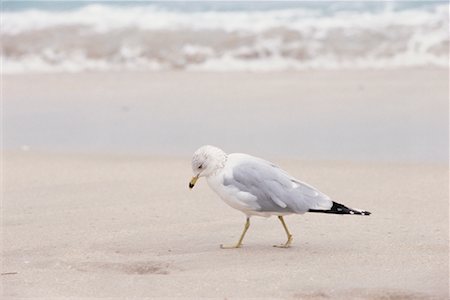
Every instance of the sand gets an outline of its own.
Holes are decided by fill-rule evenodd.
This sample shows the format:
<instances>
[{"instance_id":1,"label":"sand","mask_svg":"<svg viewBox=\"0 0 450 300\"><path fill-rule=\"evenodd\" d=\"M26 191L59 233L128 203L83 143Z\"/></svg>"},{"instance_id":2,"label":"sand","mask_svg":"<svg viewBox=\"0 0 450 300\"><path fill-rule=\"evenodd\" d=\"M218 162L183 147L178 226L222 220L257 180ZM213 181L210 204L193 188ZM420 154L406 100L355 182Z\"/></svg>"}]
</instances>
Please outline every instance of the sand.
<instances>
[{"instance_id":1,"label":"sand","mask_svg":"<svg viewBox=\"0 0 450 300\"><path fill-rule=\"evenodd\" d=\"M128 299L165 297L195 299L202 297L226 299L241 298L328 299L449 299L449 273L448 72L437 69L383 71L345 71L252 74L248 73L111 73L3 75L4 135L2 170L2 299L34 298L49 299L117 298ZM300 179L312 184L339 202L373 212L370 217L309 214L285 217L295 242L289 250L271 247L285 241L284 231L276 218L253 218L242 249L222 250L218 245L237 242L246 218L222 202L201 179L191 192L187 186L191 177L190 160L193 150L205 143L215 144L229 151L247 152L272 160Z\"/></svg>"},{"instance_id":2,"label":"sand","mask_svg":"<svg viewBox=\"0 0 450 300\"><path fill-rule=\"evenodd\" d=\"M236 250L219 249L220 243L234 243L242 230L244 215L230 208L214 194L202 179L192 192L186 187L191 175L188 159L144 157L75 155L52 155L23 152L6 154L4 160L3 243L3 272L15 273L2 276L4 299L19 297L74 297L78 299L85 297L181 297L185 298L212 297L226 298L271 297L310 299L332 298L399 299L433 298L446 300L448 292L448 167L440 164L378 164L342 162L314 162L290 160L276 161L296 176L314 185L345 204L373 211L371 217L317 215L289 216L286 220L294 236L293 248L280 250L271 246L285 241L283 229L276 218L253 218L244 247Z\"/></svg>"},{"instance_id":3,"label":"sand","mask_svg":"<svg viewBox=\"0 0 450 300\"><path fill-rule=\"evenodd\" d=\"M449 75L445 69L405 69L386 71L319 71L267 73L195 73L191 72L51 74L3 75L3 92L5 115L5 145L10 149L19 149L24 146L38 151L84 152L107 153L111 152L185 156L204 144L218 145L227 151L240 151L260 155L299 158L307 160L448 161L448 123Z\"/></svg>"}]
</instances>

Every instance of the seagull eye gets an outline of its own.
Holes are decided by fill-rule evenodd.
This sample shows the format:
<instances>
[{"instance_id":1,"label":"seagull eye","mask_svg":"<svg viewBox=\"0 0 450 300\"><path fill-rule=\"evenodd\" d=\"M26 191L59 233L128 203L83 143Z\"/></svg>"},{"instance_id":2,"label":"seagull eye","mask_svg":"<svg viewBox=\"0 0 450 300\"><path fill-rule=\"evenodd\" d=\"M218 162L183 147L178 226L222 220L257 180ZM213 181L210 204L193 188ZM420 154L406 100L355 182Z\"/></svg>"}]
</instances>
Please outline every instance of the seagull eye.
<instances>
[{"instance_id":1,"label":"seagull eye","mask_svg":"<svg viewBox=\"0 0 450 300\"><path fill-rule=\"evenodd\" d=\"M200 165L199 164L198 169L201 169L203 166L204 165Z\"/></svg>"}]
</instances>

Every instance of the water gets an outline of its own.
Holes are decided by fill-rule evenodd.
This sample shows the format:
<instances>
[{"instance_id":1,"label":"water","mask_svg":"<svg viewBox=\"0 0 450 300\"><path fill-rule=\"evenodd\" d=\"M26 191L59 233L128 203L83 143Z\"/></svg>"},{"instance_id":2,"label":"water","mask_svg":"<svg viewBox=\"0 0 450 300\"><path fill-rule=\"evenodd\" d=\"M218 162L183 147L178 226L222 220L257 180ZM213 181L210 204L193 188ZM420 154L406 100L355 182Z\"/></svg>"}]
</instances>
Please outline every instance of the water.
<instances>
[{"instance_id":1,"label":"water","mask_svg":"<svg viewBox=\"0 0 450 300\"><path fill-rule=\"evenodd\" d=\"M148 71L170 70L203 71L270 71L316 69L378 69L431 66L448 67L449 37L448 2L217 2L133 2L63 1L51 2L7 1L2 3L2 51L3 69L4 73L107 71L135 70Z\"/></svg>"}]
</instances>

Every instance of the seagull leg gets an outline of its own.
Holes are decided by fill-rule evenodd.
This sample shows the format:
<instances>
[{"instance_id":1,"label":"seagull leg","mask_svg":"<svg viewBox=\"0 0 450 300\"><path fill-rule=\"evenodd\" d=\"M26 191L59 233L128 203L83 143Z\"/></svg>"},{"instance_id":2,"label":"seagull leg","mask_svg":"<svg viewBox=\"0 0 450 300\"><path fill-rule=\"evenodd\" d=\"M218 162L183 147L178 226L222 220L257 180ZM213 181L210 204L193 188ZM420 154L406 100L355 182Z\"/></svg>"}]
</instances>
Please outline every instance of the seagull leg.
<instances>
[{"instance_id":1,"label":"seagull leg","mask_svg":"<svg viewBox=\"0 0 450 300\"><path fill-rule=\"evenodd\" d=\"M239 240L237 244L233 246L228 246L220 245L220 248L225 249L241 248L242 242L247 231L250 225L250 221L249 217L247 217L243 232L242 233Z\"/></svg>"},{"instance_id":2,"label":"seagull leg","mask_svg":"<svg viewBox=\"0 0 450 300\"><path fill-rule=\"evenodd\" d=\"M282 224L284 228L287 235L288 240L287 240L285 244L278 245L274 245L274 247L283 248L289 248L291 243L292 243L293 238L291 233L289 231L286 225L282 216L278 216L278 217Z\"/></svg>"}]
</instances>

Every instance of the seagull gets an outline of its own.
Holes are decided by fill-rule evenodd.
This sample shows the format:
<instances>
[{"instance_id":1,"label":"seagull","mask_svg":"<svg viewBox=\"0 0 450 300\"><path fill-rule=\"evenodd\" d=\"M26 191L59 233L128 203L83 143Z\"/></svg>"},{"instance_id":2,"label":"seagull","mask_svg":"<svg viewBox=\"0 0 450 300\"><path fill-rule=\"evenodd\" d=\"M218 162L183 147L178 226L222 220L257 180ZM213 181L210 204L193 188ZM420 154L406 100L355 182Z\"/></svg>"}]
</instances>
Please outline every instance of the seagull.
<instances>
[{"instance_id":1,"label":"seagull","mask_svg":"<svg viewBox=\"0 0 450 300\"><path fill-rule=\"evenodd\" d=\"M194 175L188 186L192 189L200 177L205 177L210 188L225 202L233 208L243 212L246 216L246 222L242 233L236 245L227 246L221 245L222 249L240 248L246 233L250 225L250 217L255 216L269 217L275 214L280 221L287 235L287 241L283 244L273 246L283 248L290 248L293 238L282 216L293 214L303 214L307 212L335 214L370 215L370 212L351 208L331 200L328 196L309 185L296 179L274 164L263 159L246 154L240 153L227 154L222 150L214 146L206 145L196 150L192 159L192 167Z\"/></svg>"}]
</instances>

